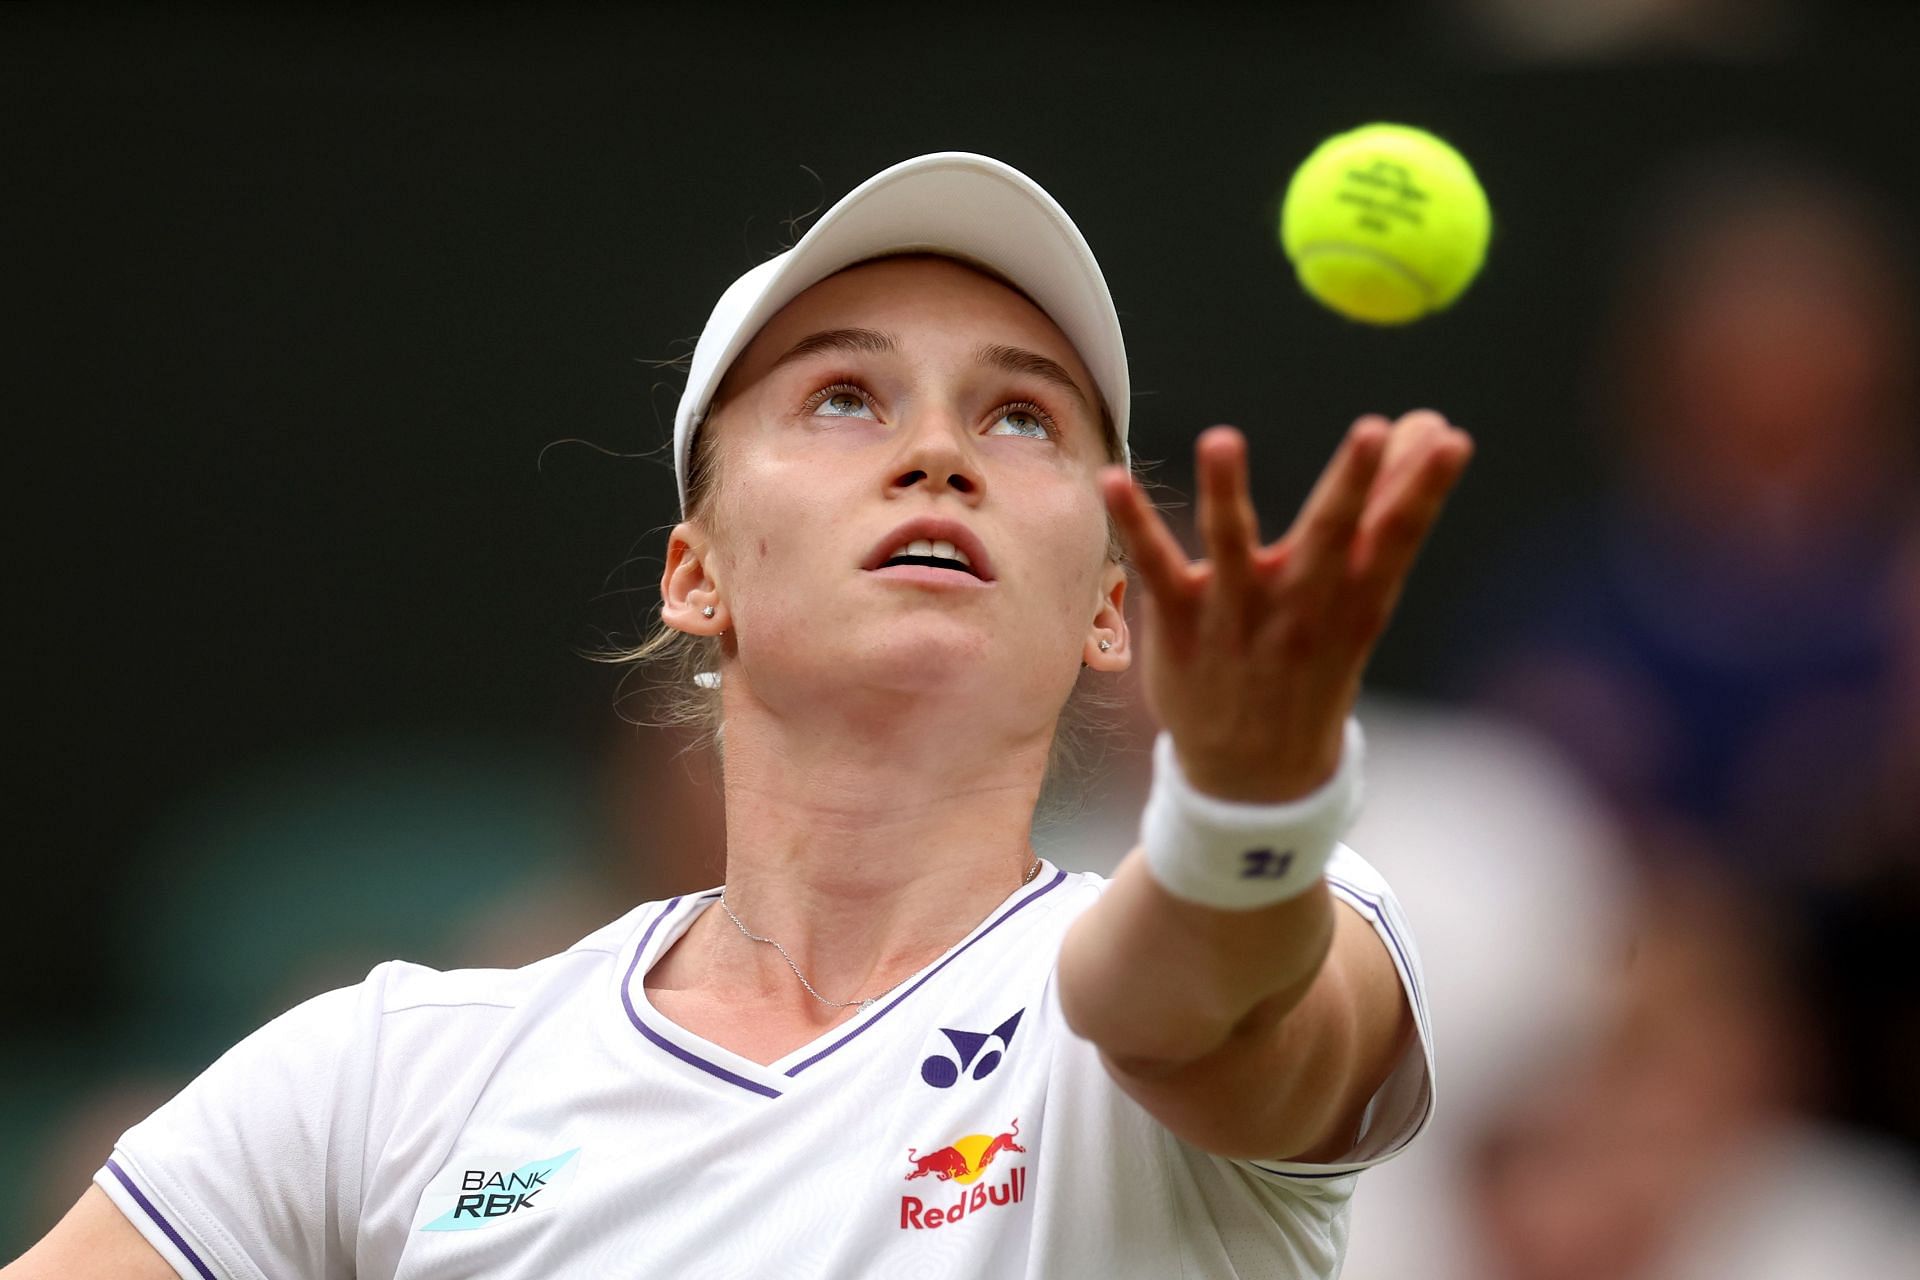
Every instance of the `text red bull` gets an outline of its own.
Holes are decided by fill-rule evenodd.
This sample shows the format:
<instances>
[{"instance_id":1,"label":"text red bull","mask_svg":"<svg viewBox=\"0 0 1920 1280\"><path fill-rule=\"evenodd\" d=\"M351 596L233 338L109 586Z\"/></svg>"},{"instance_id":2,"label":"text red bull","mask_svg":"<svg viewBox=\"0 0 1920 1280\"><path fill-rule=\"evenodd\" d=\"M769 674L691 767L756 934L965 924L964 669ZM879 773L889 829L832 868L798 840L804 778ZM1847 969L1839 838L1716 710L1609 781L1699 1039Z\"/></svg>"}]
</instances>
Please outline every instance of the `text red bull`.
<instances>
[{"instance_id":1,"label":"text red bull","mask_svg":"<svg viewBox=\"0 0 1920 1280\"><path fill-rule=\"evenodd\" d=\"M1015 1166L999 1182L971 1186L1002 1153L1024 1153L1026 1148L1018 1143L1019 1123L1015 1118L1011 1130L990 1138L983 1134L971 1134L923 1156L914 1148L908 1148L907 1158L912 1167L905 1177L909 1181L933 1175L939 1182L961 1182L956 1200L930 1206L925 1200L913 1195L901 1196L901 1229L931 1229L950 1224L991 1207L1019 1203L1024 1199L1026 1169Z\"/></svg>"},{"instance_id":2,"label":"text red bull","mask_svg":"<svg viewBox=\"0 0 1920 1280\"><path fill-rule=\"evenodd\" d=\"M1017 1167L1010 1170L1003 1181L990 1185L976 1185L971 1188L962 1188L956 1200L950 1203L930 1207L918 1196L902 1195L900 1225L902 1229L931 1229L951 1224L990 1207L1018 1203L1023 1200L1026 1181L1026 1169Z\"/></svg>"}]
</instances>

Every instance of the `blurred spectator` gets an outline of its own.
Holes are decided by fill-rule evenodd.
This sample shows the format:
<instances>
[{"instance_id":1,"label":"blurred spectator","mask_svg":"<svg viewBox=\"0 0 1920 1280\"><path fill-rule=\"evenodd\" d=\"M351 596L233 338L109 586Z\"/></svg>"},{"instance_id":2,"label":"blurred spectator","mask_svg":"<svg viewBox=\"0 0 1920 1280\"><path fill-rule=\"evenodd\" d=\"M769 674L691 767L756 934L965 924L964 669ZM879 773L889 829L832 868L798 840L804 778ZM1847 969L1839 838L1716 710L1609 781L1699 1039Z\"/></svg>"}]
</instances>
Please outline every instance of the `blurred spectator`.
<instances>
[{"instance_id":1,"label":"blurred spectator","mask_svg":"<svg viewBox=\"0 0 1920 1280\"><path fill-rule=\"evenodd\" d=\"M1541 540L1534 561L1500 582L1497 606L1475 618L1477 667L1468 680L1486 700L1543 728L1580 760L1631 821L1658 861L1682 852L1732 867L1743 877L1802 883L1841 876L1896 746L1897 560L1903 530L1913 522L1914 299L1908 259L1884 211L1847 186L1805 167L1753 153L1697 162L1661 194L1634 244L1600 369L1600 409L1623 466L1606 507Z\"/></svg>"},{"instance_id":2,"label":"blurred spectator","mask_svg":"<svg viewBox=\"0 0 1920 1280\"><path fill-rule=\"evenodd\" d=\"M1449 29L1461 24L1490 49L1518 59L1551 62L1634 61L1673 55L1733 59L1779 53L1801 23L1798 0L1441 0Z\"/></svg>"},{"instance_id":3,"label":"blurred spectator","mask_svg":"<svg viewBox=\"0 0 1920 1280\"><path fill-rule=\"evenodd\" d=\"M1883 843L1889 855L1886 861L1898 861L1909 871L1920 872L1920 521L1912 530L1897 579L1896 591L1897 663L1894 740L1875 806L1874 837Z\"/></svg>"},{"instance_id":4,"label":"blurred spectator","mask_svg":"<svg viewBox=\"0 0 1920 1280\"><path fill-rule=\"evenodd\" d=\"M1393 882L1410 916L1429 984L1438 1050L1436 1110L1427 1132L1396 1161L1366 1172L1356 1193L1345 1280L1485 1280L1488 1270L1470 1223L1471 1168L1480 1135L1513 1095L1532 1088L1567 1053L1598 1035L1601 996L1622 961L1631 888L1612 824L1597 800L1548 742L1493 716L1370 696L1359 709L1368 734L1367 806L1347 840Z\"/></svg>"},{"instance_id":5,"label":"blurred spectator","mask_svg":"<svg viewBox=\"0 0 1920 1280\"><path fill-rule=\"evenodd\" d=\"M1623 974L1612 1031L1597 1053L1572 1053L1548 1085L1519 1096L1488 1134L1475 1187L1489 1280L1803 1280L1911 1275L1920 1270L1920 1191L1887 1151L1801 1120L1797 1114L1817 1082L1819 1057L1806 1015L1792 930L1749 898L1712 882L1668 878L1649 891L1633 960Z\"/></svg>"},{"instance_id":6,"label":"blurred spectator","mask_svg":"<svg viewBox=\"0 0 1920 1280\"><path fill-rule=\"evenodd\" d=\"M1901 593L1896 743L1866 824L1866 843L1852 862L1858 869L1852 878L1811 902L1814 973L1821 995L1817 1012L1822 1042L1830 1047L1828 1110L1836 1119L1853 1126L1873 1129L1904 1142L1915 1176L1920 1177L1920 1001L1920 967L1912 959L1913 940L1920 937L1920 535L1915 536L1907 558Z\"/></svg>"}]
</instances>

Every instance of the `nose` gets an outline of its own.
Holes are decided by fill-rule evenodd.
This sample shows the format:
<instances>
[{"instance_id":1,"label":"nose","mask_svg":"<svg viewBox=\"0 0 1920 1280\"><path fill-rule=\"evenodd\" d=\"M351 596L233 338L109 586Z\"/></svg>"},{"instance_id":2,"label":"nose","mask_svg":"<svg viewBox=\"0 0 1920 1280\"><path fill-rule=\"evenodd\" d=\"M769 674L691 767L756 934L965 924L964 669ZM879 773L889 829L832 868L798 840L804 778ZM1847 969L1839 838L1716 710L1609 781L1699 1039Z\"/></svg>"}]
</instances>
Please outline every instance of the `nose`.
<instances>
[{"instance_id":1,"label":"nose","mask_svg":"<svg viewBox=\"0 0 1920 1280\"><path fill-rule=\"evenodd\" d=\"M952 492L973 502L983 495L984 478L973 436L962 419L948 412L929 410L915 415L903 425L889 487L894 497L918 490L933 494Z\"/></svg>"}]
</instances>

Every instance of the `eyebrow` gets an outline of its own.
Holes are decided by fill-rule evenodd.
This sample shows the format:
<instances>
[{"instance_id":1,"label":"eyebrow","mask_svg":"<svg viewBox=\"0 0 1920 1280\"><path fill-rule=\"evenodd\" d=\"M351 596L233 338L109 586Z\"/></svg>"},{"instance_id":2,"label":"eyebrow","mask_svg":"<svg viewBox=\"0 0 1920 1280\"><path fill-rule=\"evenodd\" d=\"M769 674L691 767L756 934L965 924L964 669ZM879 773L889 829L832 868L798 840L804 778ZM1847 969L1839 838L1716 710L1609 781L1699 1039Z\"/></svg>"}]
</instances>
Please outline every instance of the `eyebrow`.
<instances>
[{"instance_id":1,"label":"eyebrow","mask_svg":"<svg viewBox=\"0 0 1920 1280\"><path fill-rule=\"evenodd\" d=\"M1092 405L1087 395L1062 364L1037 352L1004 344L988 343L975 348L974 358L977 363L1009 372L1033 376L1070 394L1084 407L1091 411ZM883 354L895 352L898 348L893 335L882 331L856 327L820 331L803 338L776 360L770 368L776 368L815 355L828 352Z\"/></svg>"},{"instance_id":2,"label":"eyebrow","mask_svg":"<svg viewBox=\"0 0 1920 1280\"><path fill-rule=\"evenodd\" d=\"M891 334L875 330L862 328L843 328L814 333L802 339L775 361L771 368L777 368L800 359L825 352L874 353L889 353L896 350L896 343Z\"/></svg>"},{"instance_id":3,"label":"eyebrow","mask_svg":"<svg viewBox=\"0 0 1920 1280\"><path fill-rule=\"evenodd\" d=\"M1092 409L1086 394L1062 365L1053 359L1032 351L1002 344L984 344L975 350L976 362L1010 372L1033 376L1073 395L1083 408Z\"/></svg>"}]
</instances>

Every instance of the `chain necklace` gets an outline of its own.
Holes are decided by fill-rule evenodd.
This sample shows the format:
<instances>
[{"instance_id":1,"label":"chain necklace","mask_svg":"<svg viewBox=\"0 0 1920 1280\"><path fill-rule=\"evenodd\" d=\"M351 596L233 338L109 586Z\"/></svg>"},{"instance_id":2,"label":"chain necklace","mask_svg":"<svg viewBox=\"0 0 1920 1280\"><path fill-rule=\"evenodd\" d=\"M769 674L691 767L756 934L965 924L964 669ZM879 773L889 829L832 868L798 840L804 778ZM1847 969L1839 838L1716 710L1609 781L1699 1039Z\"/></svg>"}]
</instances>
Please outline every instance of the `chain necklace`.
<instances>
[{"instance_id":1,"label":"chain necklace","mask_svg":"<svg viewBox=\"0 0 1920 1280\"><path fill-rule=\"evenodd\" d=\"M751 932L727 903L723 886L720 902L723 910L743 936L752 941L769 945L776 949L806 991L817 1001L830 1008L839 1009L857 1006L864 1010L895 990L902 983L898 982L874 997L841 1001L834 1001L821 996L804 975L785 948L776 940ZM1040 870L1041 860L1036 857L1021 882L1021 888L1031 883Z\"/></svg>"}]
</instances>

